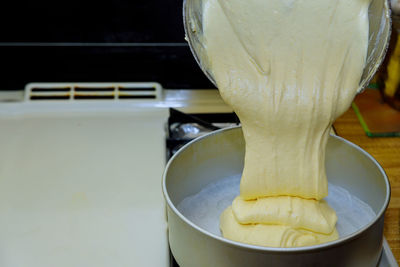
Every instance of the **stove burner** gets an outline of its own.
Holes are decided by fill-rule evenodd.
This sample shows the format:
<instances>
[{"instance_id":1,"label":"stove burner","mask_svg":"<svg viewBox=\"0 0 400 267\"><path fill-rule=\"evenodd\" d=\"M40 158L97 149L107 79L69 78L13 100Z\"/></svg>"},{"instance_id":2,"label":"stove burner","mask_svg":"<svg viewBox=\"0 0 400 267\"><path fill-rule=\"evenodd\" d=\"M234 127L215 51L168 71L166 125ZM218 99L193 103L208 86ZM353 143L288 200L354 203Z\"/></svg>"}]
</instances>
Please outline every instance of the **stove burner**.
<instances>
[{"instance_id":1,"label":"stove burner","mask_svg":"<svg viewBox=\"0 0 400 267\"><path fill-rule=\"evenodd\" d=\"M218 129L235 126L240 124L239 120L235 113L213 113L191 114L187 114L171 108L170 111L170 116L168 120L168 136L166 141L167 149L167 159L169 159L183 146L192 140L203 135Z\"/></svg>"}]
</instances>

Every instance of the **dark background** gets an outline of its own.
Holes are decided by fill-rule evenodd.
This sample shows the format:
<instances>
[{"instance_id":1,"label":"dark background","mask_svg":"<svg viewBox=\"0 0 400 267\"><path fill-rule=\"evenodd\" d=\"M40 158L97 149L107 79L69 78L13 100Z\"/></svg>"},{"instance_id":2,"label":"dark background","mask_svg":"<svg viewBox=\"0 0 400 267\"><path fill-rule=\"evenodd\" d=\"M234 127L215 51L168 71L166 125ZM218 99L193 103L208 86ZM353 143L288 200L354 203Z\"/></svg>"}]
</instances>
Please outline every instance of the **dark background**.
<instances>
[{"instance_id":1,"label":"dark background","mask_svg":"<svg viewBox=\"0 0 400 267\"><path fill-rule=\"evenodd\" d=\"M21 89L29 82L157 82L170 89L185 89L210 88L214 87L206 78L197 65L184 38L182 15L182 1L166 0L127 0L89 1L66 0L48 1L24 1L11 2L1 7L0 24L0 61L2 65L0 89Z\"/></svg>"}]
</instances>

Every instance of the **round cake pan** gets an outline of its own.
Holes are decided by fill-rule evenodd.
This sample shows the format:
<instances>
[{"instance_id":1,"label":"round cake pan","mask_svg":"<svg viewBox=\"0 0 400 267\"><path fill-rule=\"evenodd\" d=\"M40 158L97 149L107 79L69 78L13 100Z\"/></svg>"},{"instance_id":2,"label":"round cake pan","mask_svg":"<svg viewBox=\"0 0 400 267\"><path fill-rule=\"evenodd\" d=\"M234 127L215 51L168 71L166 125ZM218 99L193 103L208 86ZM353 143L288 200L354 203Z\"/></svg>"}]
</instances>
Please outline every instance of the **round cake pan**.
<instances>
[{"instance_id":1,"label":"round cake pan","mask_svg":"<svg viewBox=\"0 0 400 267\"><path fill-rule=\"evenodd\" d=\"M170 249L180 267L213 266L217 267L288 266L376 266L380 257L382 249L384 214L390 200L390 184L384 171L373 157L359 147L337 136L331 136L327 144L326 163L327 174L329 182L347 189L352 194L371 206L377 216L370 223L352 234L335 241L315 246L294 248L275 248L255 246L231 241L210 233L196 225L179 212L177 206L184 199L199 192L207 185L227 177L240 174L243 168L244 150L244 141L241 128L237 127L217 131L192 141L177 152L167 165L163 178L163 191L167 204L167 208Z\"/></svg>"}]
</instances>

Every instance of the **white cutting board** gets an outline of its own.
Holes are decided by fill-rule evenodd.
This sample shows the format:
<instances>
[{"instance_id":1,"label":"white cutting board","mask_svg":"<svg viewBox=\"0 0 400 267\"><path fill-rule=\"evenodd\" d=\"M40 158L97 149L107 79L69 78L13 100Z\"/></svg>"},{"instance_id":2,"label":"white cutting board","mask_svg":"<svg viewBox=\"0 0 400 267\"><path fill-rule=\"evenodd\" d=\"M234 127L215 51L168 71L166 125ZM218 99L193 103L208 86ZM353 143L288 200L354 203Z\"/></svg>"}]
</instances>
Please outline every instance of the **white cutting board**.
<instances>
[{"instance_id":1,"label":"white cutting board","mask_svg":"<svg viewBox=\"0 0 400 267\"><path fill-rule=\"evenodd\" d=\"M161 188L161 178L165 163L165 137L164 124L167 118L167 110L159 108L138 108L131 105L99 104L42 104L36 103L0 104L0 267L64 267L140 266L157 267L169 265L169 258L165 209Z\"/></svg>"}]
</instances>

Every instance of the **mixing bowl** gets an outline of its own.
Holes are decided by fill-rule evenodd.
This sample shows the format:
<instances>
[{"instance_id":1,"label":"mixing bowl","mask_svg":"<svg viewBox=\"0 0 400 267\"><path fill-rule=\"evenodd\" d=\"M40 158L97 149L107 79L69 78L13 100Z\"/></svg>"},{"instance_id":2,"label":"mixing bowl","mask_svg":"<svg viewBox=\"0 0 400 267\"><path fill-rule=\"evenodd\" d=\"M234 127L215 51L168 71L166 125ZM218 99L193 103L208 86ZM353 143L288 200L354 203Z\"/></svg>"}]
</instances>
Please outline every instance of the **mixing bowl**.
<instances>
[{"instance_id":1,"label":"mixing bowl","mask_svg":"<svg viewBox=\"0 0 400 267\"><path fill-rule=\"evenodd\" d=\"M390 10L388 0L372 0L369 9L369 44L366 64L359 86L358 92L361 92L368 84L378 69L384 58L388 47L388 44L391 33L391 27ZM197 62L210 81L216 86L216 83L207 65L207 55L203 42L202 10L204 0L184 0L183 7L183 12L184 26L187 40L191 50Z\"/></svg>"},{"instance_id":2,"label":"mixing bowl","mask_svg":"<svg viewBox=\"0 0 400 267\"><path fill-rule=\"evenodd\" d=\"M240 175L243 167L244 153L244 141L241 128L231 128L217 131L195 140L185 146L173 156L167 165L163 178L163 191L167 204L167 209L169 233L169 242L172 253L181 267L211 266L220 267L299 266L376 266L382 250L384 214L390 199L390 187L388 179L380 165L366 152L359 147L337 136L330 136L327 147L326 156L326 169L329 182L347 189L353 195L365 202L374 210L376 217L369 223L355 232L332 242L310 247L288 248L272 248L249 245L236 242L220 237L201 228L188 219L176 208L182 200L199 192L208 185L225 178Z\"/></svg>"}]
</instances>

